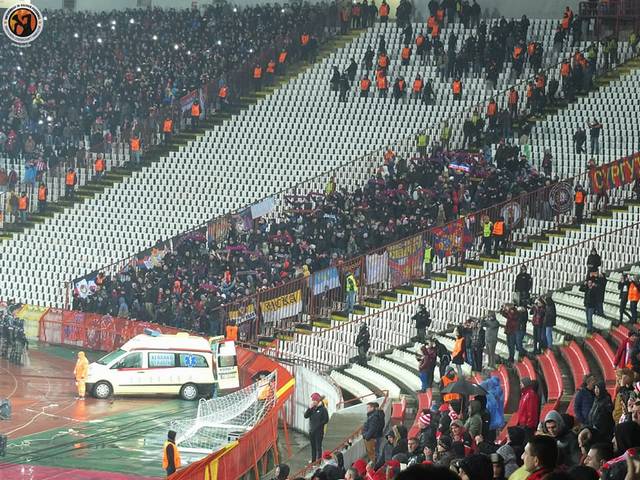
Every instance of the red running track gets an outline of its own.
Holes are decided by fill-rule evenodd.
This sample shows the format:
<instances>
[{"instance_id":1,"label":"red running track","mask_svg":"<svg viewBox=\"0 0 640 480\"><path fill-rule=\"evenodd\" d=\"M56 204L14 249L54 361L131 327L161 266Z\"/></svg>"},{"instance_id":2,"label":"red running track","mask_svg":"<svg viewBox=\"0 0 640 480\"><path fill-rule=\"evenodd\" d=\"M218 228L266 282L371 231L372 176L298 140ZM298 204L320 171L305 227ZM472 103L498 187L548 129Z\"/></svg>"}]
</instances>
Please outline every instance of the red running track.
<instances>
[{"instance_id":1,"label":"red running track","mask_svg":"<svg viewBox=\"0 0 640 480\"><path fill-rule=\"evenodd\" d=\"M158 480L155 478L138 476L112 472L85 470L74 470L52 467L29 465L15 465L11 467L0 469L0 480Z\"/></svg>"}]
</instances>

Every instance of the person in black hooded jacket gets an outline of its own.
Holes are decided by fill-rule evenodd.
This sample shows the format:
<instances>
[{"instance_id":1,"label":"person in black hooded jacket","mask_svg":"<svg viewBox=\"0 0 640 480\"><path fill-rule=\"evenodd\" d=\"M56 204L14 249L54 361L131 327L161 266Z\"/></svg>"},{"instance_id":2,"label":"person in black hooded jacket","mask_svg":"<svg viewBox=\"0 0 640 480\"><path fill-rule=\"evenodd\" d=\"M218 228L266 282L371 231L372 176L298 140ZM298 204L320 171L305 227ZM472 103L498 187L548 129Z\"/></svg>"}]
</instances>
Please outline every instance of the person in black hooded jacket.
<instances>
[{"instance_id":1,"label":"person in black hooded jacket","mask_svg":"<svg viewBox=\"0 0 640 480\"><path fill-rule=\"evenodd\" d=\"M614 434L615 424L613 417L613 403L604 383L601 382L595 385L594 392L595 398L589 415L588 422L589 426L593 429L598 441L604 442L611 440Z\"/></svg>"}]
</instances>

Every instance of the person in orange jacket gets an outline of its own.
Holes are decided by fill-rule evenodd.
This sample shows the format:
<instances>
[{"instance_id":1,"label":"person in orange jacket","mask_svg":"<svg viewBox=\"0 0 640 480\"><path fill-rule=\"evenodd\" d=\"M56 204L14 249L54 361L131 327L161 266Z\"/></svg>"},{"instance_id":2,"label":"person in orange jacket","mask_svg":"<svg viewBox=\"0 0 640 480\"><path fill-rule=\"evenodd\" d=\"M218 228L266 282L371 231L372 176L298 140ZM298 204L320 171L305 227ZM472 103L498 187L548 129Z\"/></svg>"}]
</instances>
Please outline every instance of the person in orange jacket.
<instances>
[{"instance_id":1,"label":"person in orange jacket","mask_svg":"<svg viewBox=\"0 0 640 480\"><path fill-rule=\"evenodd\" d=\"M77 361L74 370L74 374L77 390L78 395L78 399L84 400L85 396L86 386L86 380L88 373L89 364L85 354L82 350L77 355Z\"/></svg>"}]
</instances>

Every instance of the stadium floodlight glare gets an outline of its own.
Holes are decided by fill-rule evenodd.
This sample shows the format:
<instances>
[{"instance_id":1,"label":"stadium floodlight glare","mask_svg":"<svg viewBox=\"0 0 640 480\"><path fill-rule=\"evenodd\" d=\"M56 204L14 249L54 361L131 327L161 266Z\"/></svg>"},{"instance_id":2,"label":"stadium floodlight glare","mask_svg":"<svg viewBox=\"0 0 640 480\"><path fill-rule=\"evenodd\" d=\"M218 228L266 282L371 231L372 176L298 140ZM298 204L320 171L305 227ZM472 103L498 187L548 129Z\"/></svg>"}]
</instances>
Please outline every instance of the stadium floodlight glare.
<instances>
[{"instance_id":1,"label":"stadium floodlight glare","mask_svg":"<svg viewBox=\"0 0 640 480\"><path fill-rule=\"evenodd\" d=\"M237 8L235 6L233 9L234 14L235 13L237 12Z\"/></svg>"},{"instance_id":2,"label":"stadium floodlight glare","mask_svg":"<svg viewBox=\"0 0 640 480\"><path fill-rule=\"evenodd\" d=\"M187 55L191 55L191 51L189 49L187 52Z\"/></svg>"},{"instance_id":3,"label":"stadium floodlight glare","mask_svg":"<svg viewBox=\"0 0 640 480\"><path fill-rule=\"evenodd\" d=\"M21 71L21 66L18 65L17 68L18 71Z\"/></svg>"},{"instance_id":4,"label":"stadium floodlight glare","mask_svg":"<svg viewBox=\"0 0 640 480\"><path fill-rule=\"evenodd\" d=\"M152 37L152 38L154 41L158 39L157 35L154 34Z\"/></svg>"},{"instance_id":5,"label":"stadium floodlight glare","mask_svg":"<svg viewBox=\"0 0 640 480\"><path fill-rule=\"evenodd\" d=\"M111 27L111 30L115 31L116 29L116 28L113 24Z\"/></svg>"},{"instance_id":6,"label":"stadium floodlight glare","mask_svg":"<svg viewBox=\"0 0 640 480\"><path fill-rule=\"evenodd\" d=\"M281 13L284 13L285 11L285 10L283 7L281 10Z\"/></svg>"},{"instance_id":7,"label":"stadium floodlight glare","mask_svg":"<svg viewBox=\"0 0 640 480\"><path fill-rule=\"evenodd\" d=\"M102 27L101 22L98 22L97 25L98 28L101 28Z\"/></svg>"},{"instance_id":8,"label":"stadium floodlight glare","mask_svg":"<svg viewBox=\"0 0 640 480\"><path fill-rule=\"evenodd\" d=\"M48 18L45 14L45 16L43 16L43 20L46 21L48 20Z\"/></svg>"},{"instance_id":9,"label":"stadium floodlight glare","mask_svg":"<svg viewBox=\"0 0 640 480\"><path fill-rule=\"evenodd\" d=\"M44 123L42 119L41 118L38 122L39 125L42 125Z\"/></svg>"},{"instance_id":10,"label":"stadium floodlight glare","mask_svg":"<svg viewBox=\"0 0 640 480\"><path fill-rule=\"evenodd\" d=\"M253 53L255 51L252 49L253 48L249 49L249 53Z\"/></svg>"},{"instance_id":11,"label":"stadium floodlight glare","mask_svg":"<svg viewBox=\"0 0 640 480\"><path fill-rule=\"evenodd\" d=\"M129 21L130 24L134 24L135 22L136 21L132 18L130 18Z\"/></svg>"},{"instance_id":12,"label":"stadium floodlight glare","mask_svg":"<svg viewBox=\"0 0 640 480\"><path fill-rule=\"evenodd\" d=\"M101 38L97 38L97 41L100 45L102 43L102 39Z\"/></svg>"},{"instance_id":13,"label":"stadium floodlight glare","mask_svg":"<svg viewBox=\"0 0 640 480\"><path fill-rule=\"evenodd\" d=\"M112 23L110 24L115 26L117 24L116 21L117 20L113 20L110 22Z\"/></svg>"},{"instance_id":14,"label":"stadium floodlight glare","mask_svg":"<svg viewBox=\"0 0 640 480\"><path fill-rule=\"evenodd\" d=\"M77 32L73 34L74 38L79 38L79 34Z\"/></svg>"},{"instance_id":15,"label":"stadium floodlight glare","mask_svg":"<svg viewBox=\"0 0 640 480\"><path fill-rule=\"evenodd\" d=\"M217 40L217 43L216 41L217 45L221 45L222 44L221 40Z\"/></svg>"},{"instance_id":16,"label":"stadium floodlight glare","mask_svg":"<svg viewBox=\"0 0 640 480\"><path fill-rule=\"evenodd\" d=\"M51 122L53 119L53 117L49 116L47 116L47 122Z\"/></svg>"},{"instance_id":17,"label":"stadium floodlight glare","mask_svg":"<svg viewBox=\"0 0 640 480\"><path fill-rule=\"evenodd\" d=\"M139 67L137 67L136 70L137 72L141 72L141 68Z\"/></svg>"},{"instance_id":18,"label":"stadium floodlight glare","mask_svg":"<svg viewBox=\"0 0 640 480\"><path fill-rule=\"evenodd\" d=\"M174 50L178 50L179 49L179 45L178 44L174 44Z\"/></svg>"}]
</instances>

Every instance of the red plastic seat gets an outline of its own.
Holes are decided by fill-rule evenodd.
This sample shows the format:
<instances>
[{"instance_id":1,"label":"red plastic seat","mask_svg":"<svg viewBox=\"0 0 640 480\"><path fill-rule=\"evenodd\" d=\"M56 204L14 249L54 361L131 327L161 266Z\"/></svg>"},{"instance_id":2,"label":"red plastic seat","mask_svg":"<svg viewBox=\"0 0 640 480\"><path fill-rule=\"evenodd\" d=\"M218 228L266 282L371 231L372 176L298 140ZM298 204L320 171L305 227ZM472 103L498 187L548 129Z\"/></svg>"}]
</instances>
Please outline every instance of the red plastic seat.
<instances>
[{"instance_id":1,"label":"red plastic seat","mask_svg":"<svg viewBox=\"0 0 640 480\"><path fill-rule=\"evenodd\" d=\"M598 334L594 334L592 337L585 340L585 344L596 360L603 374L607 388L612 397L615 395L615 379L616 381L614 364L615 354L610 346L602 336Z\"/></svg>"},{"instance_id":2,"label":"red plastic seat","mask_svg":"<svg viewBox=\"0 0 640 480\"><path fill-rule=\"evenodd\" d=\"M573 340L568 346L561 347L561 353L570 368L574 382L576 391L581 386L584 376L589 373L589 366L580 346Z\"/></svg>"},{"instance_id":3,"label":"red plastic seat","mask_svg":"<svg viewBox=\"0 0 640 480\"><path fill-rule=\"evenodd\" d=\"M623 325L621 325L610 331L610 333L613 339L618 346L625 340L628 338L629 330L629 328Z\"/></svg>"},{"instance_id":4,"label":"red plastic seat","mask_svg":"<svg viewBox=\"0 0 640 480\"><path fill-rule=\"evenodd\" d=\"M392 410L391 419L399 421L404 423L404 419L406 410L406 398L404 397L398 402L392 402Z\"/></svg>"},{"instance_id":5,"label":"red plastic seat","mask_svg":"<svg viewBox=\"0 0 640 480\"><path fill-rule=\"evenodd\" d=\"M563 389L562 374L554 354L551 350L547 350L544 354L539 355L537 358L542 371L547 388L547 396L548 404L558 400L562 395Z\"/></svg>"},{"instance_id":6,"label":"red plastic seat","mask_svg":"<svg viewBox=\"0 0 640 480\"><path fill-rule=\"evenodd\" d=\"M430 408L432 401L432 390L430 389L425 393L418 393L418 406L415 419L409 431L409 438L414 437L418 435L420 429L418 419L421 414L422 410Z\"/></svg>"}]
</instances>

